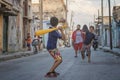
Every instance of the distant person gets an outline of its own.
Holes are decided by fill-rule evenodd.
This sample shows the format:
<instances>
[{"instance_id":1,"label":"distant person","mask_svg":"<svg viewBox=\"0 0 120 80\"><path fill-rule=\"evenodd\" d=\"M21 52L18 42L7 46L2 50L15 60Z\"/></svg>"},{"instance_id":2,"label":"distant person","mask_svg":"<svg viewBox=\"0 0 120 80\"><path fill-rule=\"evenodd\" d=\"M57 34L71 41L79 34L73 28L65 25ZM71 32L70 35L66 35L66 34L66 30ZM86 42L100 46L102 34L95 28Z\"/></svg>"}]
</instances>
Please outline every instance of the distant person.
<instances>
[{"instance_id":1,"label":"distant person","mask_svg":"<svg viewBox=\"0 0 120 80\"><path fill-rule=\"evenodd\" d=\"M34 53L38 53L38 49L39 41L38 37L35 35L34 36L32 43Z\"/></svg>"},{"instance_id":2,"label":"distant person","mask_svg":"<svg viewBox=\"0 0 120 80\"><path fill-rule=\"evenodd\" d=\"M60 39L65 40L65 35L62 28L60 27L58 27L58 28L60 32L59 34L58 30L50 32L49 32L48 36L47 49L50 54L54 60L54 64L53 65L50 69L49 72L44 76L47 77L58 77L56 76L60 74L56 72L55 69L61 64L62 60L62 56L61 56L59 51L57 47L57 39ZM51 26L53 27L57 27L58 23L58 19L55 17L51 17L50 22Z\"/></svg>"},{"instance_id":3,"label":"distant person","mask_svg":"<svg viewBox=\"0 0 120 80\"><path fill-rule=\"evenodd\" d=\"M38 36L39 41L38 48L40 52L41 49L42 41L42 37Z\"/></svg>"},{"instance_id":4,"label":"distant person","mask_svg":"<svg viewBox=\"0 0 120 80\"><path fill-rule=\"evenodd\" d=\"M80 27L81 27L78 23L77 28L72 34L72 44L75 51L75 57L79 56L78 55L78 49L81 53L81 49L83 44L83 33L81 29L80 31Z\"/></svg>"},{"instance_id":5,"label":"distant person","mask_svg":"<svg viewBox=\"0 0 120 80\"><path fill-rule=\"evenodd\" d=\"M87 58L88 56L88 61L90 64L91 60L90 58L91 54L91 50L92 40L94 39L95 35L89 31L87 25L84 25L82 31L85 32L85 38L83 42L83 47L82 45L81 54L83 61L85 57L85 51L86 53Z\"/></svg>"},{"instance_id":6,"label":"distant person","mask_svg":"<svg viewBox=\"0 0 120 80\"><path fill-rule=\"evenodd\" d=\"M27 35L27 39L26 40L28 49L26 50L30 51L31 49L31 44L32 40L29 32Z\"/></svg>"},{"instance_id":7,"label":"distant person","mask_svg":"<svg viewBox=\"0 0 120 80\"><path fill-rule=\"evenodd\" d=\"M94 26L90 26L89 31L95 35L95 39L94 37L92 45L93 47L95 51L98 47L98 36L95 32Z\"/></svg>"}]
</instances>

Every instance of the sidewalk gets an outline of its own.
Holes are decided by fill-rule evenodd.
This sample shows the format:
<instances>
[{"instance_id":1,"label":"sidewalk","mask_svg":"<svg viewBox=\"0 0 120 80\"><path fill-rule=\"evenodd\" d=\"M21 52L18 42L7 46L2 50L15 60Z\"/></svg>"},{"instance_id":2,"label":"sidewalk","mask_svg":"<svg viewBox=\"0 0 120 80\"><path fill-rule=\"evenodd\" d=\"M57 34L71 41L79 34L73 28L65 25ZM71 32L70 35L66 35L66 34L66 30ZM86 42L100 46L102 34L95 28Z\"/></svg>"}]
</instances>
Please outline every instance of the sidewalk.
<instances>
[{"instance_id":1,"label":"sidewalk","mask_svg":"<svg viewBox=\"0 0 120 80\"><path fill-rule=\"evenodd\" d=\"M21 52L8 53L3 54L3 52L0 56L0 62L9 60L23 57L32 56L30 55L34 55L36 54L32 52L34 51L19 51ZM42 50L38 52L38 54L41 53L43 53L47 51L46 49L42 49ZM61 50L65 47L60 47L62 48L58 48Z\"/></svg>"},{"instance_id":2,"label":"sidewalk","mask_svg":"<svg viewBox=\"0 0 120 80\"><path fill-rule=\"evenodd\" d=\"M33 51L20 51L22 52L9 53L5 54L1 54L0 57L0 62L13 59L24 57L29 56L34 54Z\"/></svg>"},{"instance_id":3,"label":"sidewalk","mask_svg":"<svg viewBox=\"0 0 120 80\"><path fill-rule=\"evenodd\" d=\"M104 50L106 52L110 52L115 55L120 56L120 49L118 48L113 48L112 51L109 47L105 47L99 46L99 48Z\"/></svg>"}]
</instances>

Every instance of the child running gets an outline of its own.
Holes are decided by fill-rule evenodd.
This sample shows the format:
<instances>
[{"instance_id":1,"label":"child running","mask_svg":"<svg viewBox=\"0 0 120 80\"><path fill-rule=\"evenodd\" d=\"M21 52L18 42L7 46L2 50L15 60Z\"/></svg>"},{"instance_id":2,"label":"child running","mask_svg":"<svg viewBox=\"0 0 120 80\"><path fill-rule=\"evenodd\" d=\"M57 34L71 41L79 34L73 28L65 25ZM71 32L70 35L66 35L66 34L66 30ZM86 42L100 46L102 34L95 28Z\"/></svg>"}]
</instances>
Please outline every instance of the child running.
<instances>
[{"instance_id":1,"label":"child running","mask_svg":"<svg viewBox=\"0 0 120 80\"><path fill-rule=\"evenodd\" d=\"M86 53L87 58L88 56L88 61L90 64L91 60L90 58L91 54L91 48L92 40L94 39L95 35L91 32L89 31L87 25L84 25L82 30L83 30L84 33L85 31L85 37L82 48L81 53L83 61L85 57L85 51ZM91 28L91 27L90 26L90 28Z\"/></svg>"},{"instance_id":2,"label":"child running","mask_svg":"<svg viewBox=\"0 0 120 80\"><path fill-rule=\"evenodd\" d=\"M65 35L62 28L60 27L58 27L58 30L50 32L48 35L47 49L50 54L53 58L54 59L54 63L52 67L51 67L49 71L45 76L46 77L58 77L56 76L60 74L56 72L55 69L61 64L62 60L62 58L58 49L57 48L57 39L60 39L65 40ZM58 23L58 19L56 17L52 17L51 16L50 23L52 27L57 27ZM58 32L59 29L60 32Z\"/></svg>"}]
</instances>

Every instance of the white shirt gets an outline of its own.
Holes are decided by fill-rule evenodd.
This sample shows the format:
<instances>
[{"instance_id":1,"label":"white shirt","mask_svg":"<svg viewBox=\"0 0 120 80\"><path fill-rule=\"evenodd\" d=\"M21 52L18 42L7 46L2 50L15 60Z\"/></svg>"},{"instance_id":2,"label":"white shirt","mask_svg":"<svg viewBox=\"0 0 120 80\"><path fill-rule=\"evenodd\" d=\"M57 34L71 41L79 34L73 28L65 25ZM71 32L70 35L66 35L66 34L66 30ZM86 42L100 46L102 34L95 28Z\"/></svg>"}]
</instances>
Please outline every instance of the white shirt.
<instances>
[{"instance_id":1,"label":"white shirt","mask_svg":"<svg viewBox=\"0 0 120 80\"><path fill-rule=\"evenodd\" d=\"M75 43L79 43L84 41L83 40L82 35L80 31L77 31L76 34L76 39Z\"/></svg>"}]
</instances>

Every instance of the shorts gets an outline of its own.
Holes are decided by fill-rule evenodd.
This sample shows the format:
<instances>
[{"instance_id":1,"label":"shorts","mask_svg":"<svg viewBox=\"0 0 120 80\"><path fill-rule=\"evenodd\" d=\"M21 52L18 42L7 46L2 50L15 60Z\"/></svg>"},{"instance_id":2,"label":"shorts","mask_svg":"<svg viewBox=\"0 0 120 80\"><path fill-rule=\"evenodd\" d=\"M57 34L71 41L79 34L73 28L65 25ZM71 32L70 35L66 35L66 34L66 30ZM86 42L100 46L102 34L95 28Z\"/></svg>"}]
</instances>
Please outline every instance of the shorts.
<instances>
[{"instance_id":1,"label":"shorts","mask_svg":"<svg viewBox=\"0 0 120 80\"><path fill-rule=\"evenodd\" d=\"M56 60L61 60L62 58L58 49L54 49L52 50L48 50L51 56Z\"/></svg>"},{"instance_id":2,"label":"shorts","mask_svg":"<svg viewBox=\"0 0 120 80\"><path fill-rule=\"evenodd\" d=\"M77 52L79 49L81 50L83 43L77 43L79 44L74 44L74 48Z\"/></svg>"},{"instance_id":3,"label":"shorts","mask_svg":"<svg viewBox=\"0 0 120 80\"><path fill-rule=\"evenodd\" d=\"M32 45L29 43L27 43L27 47L30 47Z\"/></svg>"},{"instance_id":4,"label":"shorts","mask_svg":"<svg viewBox=\"0 0 120 80\"><path fill-rule=\"evenodd\" d=\"M85 52L86 50L87 54L90 53L91 53L91 46L83 44L81 51L82 52L86 53Z\"/></svg>"}]
</instances>

